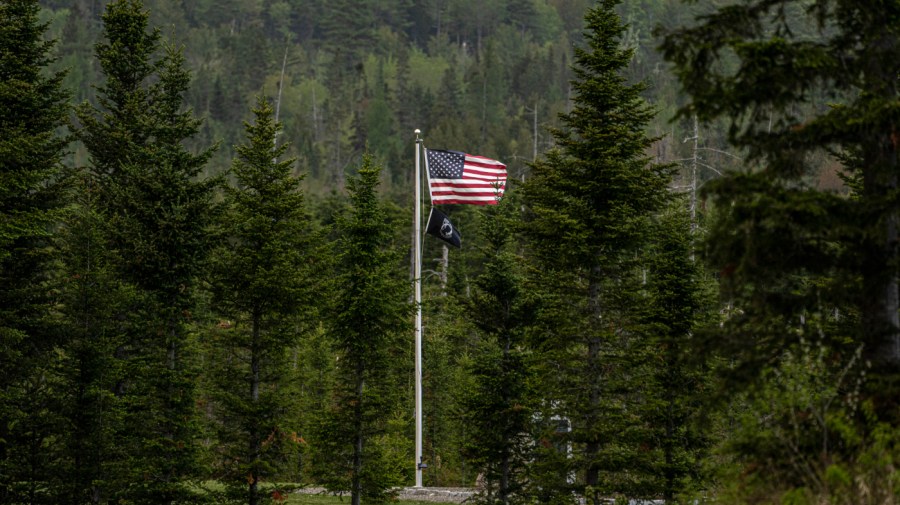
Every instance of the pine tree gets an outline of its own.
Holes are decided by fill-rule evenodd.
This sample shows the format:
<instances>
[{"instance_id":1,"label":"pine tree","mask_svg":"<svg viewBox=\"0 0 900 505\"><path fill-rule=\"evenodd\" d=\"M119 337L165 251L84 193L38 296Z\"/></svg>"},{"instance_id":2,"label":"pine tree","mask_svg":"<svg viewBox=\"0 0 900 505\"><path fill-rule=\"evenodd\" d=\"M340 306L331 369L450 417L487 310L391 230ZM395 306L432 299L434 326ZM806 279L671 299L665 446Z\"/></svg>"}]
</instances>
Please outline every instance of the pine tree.
<instances>
[{"instance_id":1,"label":"pine tree","mask_svg":"<svg viewBox=\"0 0 900 505\"><path fill-rule=\"evenodd\" d=\"M86 103L76 110L84 128L78 133L89 151L102 196L102 212L108 223L107 246L119 255L113 267L118 279L135 287L139 302L120 317L127 322L127 338L116 350L116 357L126 361L115 393L126 410L116 437L126 451L113 496L148 503L173 503L191 496L186 483L200 474L195 405L196 354L191 329L197 279L211 245L209 229L214 220L213 192L218 181L199 177L213 149L194 154L187 151L182 143L197 134L200 123L182 104L190 80L181 50L167 45L161 57L158 30L148 30L148 15L137 0L118 0L109 4L104 14L104 42L97 44L97 55L107 81L98 91L99 108Z\"/></svg>"},{"instance_id":2,"label":"pine tree","mask_svg":"<svg viewBox=\"0 0 900 505\"><path fill-rule=\"evenodd\" d=\"M558 485L554 500L566 500L563 490L570 487L567 467L577 476L574 489L595 505L603 494L639 492L641 434L629 428L640 423L632 403L642 401L634 382L630 349L640 344L637 333L641 278L637 262L648 239L649 219L667 202L671 167L651 163L646 154L652 140L644 131L654 112L641 98L645 84L628 85L621 73L631 60L632 52L619 46L624 27L614 10L616 2L608 0L587 11L585 36L586 48L575 49L574 109L560 117L564 127L553 131L558 147L533 166L533 176L522 186L527 217L523 228L541 273L536 288L544 292L542 337L534 345L548 356L544 372L548 378L543 419L555 430L553 418L570 425L566 433L546 435L572 449L572 458L564 460L562 472L553 468L556 481L537 484L543 494ZM538 463L534 469L549 468Z\"/></svg>"},{"instance_id":3,"label":"pine tree","mask_svg":"<svg viewBox=\"0 0 900 505\"><path fill-rule=\"evenodd\" d=\"M508 192L501 203L484 211L482 228L487 244L483 249L485 260L482 273L474 280L471 298L463 299L464 310L482 336L468 371L472 378L472 386L462 400L462 417L470 432L465 444L467 454L485 480L486 487L479 499L479 503L505 505L524 502L528 475L527 466L532 458L533 443L531 439L533 415L534 381L525 335L533 320L535 304L525 289L522 260L515 252L516 244L513 240L513 220L520 204Z\"/></svg>"},{"instance_id":4,"label":"pine tree","mask_svg":"<svg viewBox=\"0 0 900 505\"><path fill-rule=\"evenodd\" d=\"M303 179L292 175L295 159L279 160L288 148L285 143L273 148L273 141L280 125L273 120L274 111L265 99L259 97L255 110L255 124L246 124L246 143L237 147L233 170L237 186L226 190L227 211L224 217L226 242L216 255L215 307L232 328L224 331L216 347L218 395L222 411L219 416L222 457L226 463L225 481L251 505L259 504L263 496L260 483L276 474L297 450L297 438L292 429L292 386L289 381L291 351L297 346L301 329L315 323L313 295L324 295L315 276L323 271L322 254L318 249L321 238L313 234L300 185Z\"/></svg>"},{"instance_id":5,"label":"pine tree","mask_svg":"<svg viewBox=\"0 0 900 505\"><path fill-rule=\"evenodd\" d=\"M333 56L333 66L339 67L337 71L342 72L353 70L353 66L362 65L364 51L374 42L375 13L373 7L374 3L367 0L359 1L337 0L324 4L321 13L321 19L320 24L325 40L341 42L333 46L336 50Z\"/></svg>"},{"instance_id":6,"label":"pine tree","mask_svg":"<svg viewBox=\"0 0 900 505\"><path fill-rule=\"evenodd\" d=\"M122 323L117 316L128 311L128 307L136 303L133 286L117 281L113 271L114 253L106 246L107 225L101 211L99 186L86 174L78 174L72 184L71 203L57 237L61 265L60 296L61 328L65 338L61 348L64 358L61 364L61 413L66 421L62 428L66 435L61 442L64 461L58 503L103 503L109 496L111 482L117 472L114 467L117 450L116 429L121 426L122 405L114 395L117 382L123 377L122 361L115 358L116 349L122 345Z\"/></svg>"},{"instance_id":7,"label":"pine tree","mask_svg":"<svg viewBox=\"0 0 900 505\"><path fill-rule=\"evenodd\" d=\"M146 121L149 99L148 80L160 69L160 63L154 58L159 46L160 36L158 30L147 31L148 15L141 11L141 3L118 1L108 5L103 16L104 40L95 45L96 56L106 79L105 83L97 87L97 107L85 102L77 106L76 113L82 127L77 136L91 154L92 165L102 184L112 184L107 179L118 178L127 160L151 141L150 122Z\"/></svg>"},{"instance_id":8,"label":"pine tree","mask_svg":"<svg viewBox=\"0 0 900 505\"><path fill-rule=\"evenodd\" d=\"M59 430L52 369L55 363L53 349L57 342L48 319L52 301L48 283L51 273L50 236L59 216L62 195L60 171L68 140L57 133L67 122L69 93L62 88L63 73L48 73L46 69L53 61L51 53L54 43L43 38L48 25L39 23L39 3L35 0L10 0L0 4L0 360L4 364L0 376L0 502L51 503L59 456L53 448Z\"/></svg>"},{"instance_id":9,"label":"pine tree","mask_svg":"<svg viewBox=\"0 0 900 505\"><path fill-rule=\"evenodd\" d=\"M723 210L709 237L710 260L722 273L723 284L741 315L730 320L721 336L745 384L762 369L758 364L772 361L803 332L794 331L808 315L840 311L843 329L827 338L847 355L847 343L863 344L865 359L873 365L867 395L875 401L878 413L891 422L897 422L897 380L900 363L900 303L898 296L898 205L895 198L900 140L896 110L900 100L898 51L900 47L900 12L894 4L872 5L852 0L768 3L760 0L718 8L693 25L668 32L662 47L690 98L681 114L696 114L702 120L727 119L729 142L747 151L750 169L731 173L707 188L717 207ZM819 189L810 183L826 160L841 162L841 170L860 185L851 199Z\"/></svg>"},{"instance_id":10,"label":"pine tree","mask_svg":"<svg viewBox=\"0 0 900 505\"><path fill-rule=\"evenodd\" d=\"M336 385L331 410L325 413L315 441L319 462L318 474L332 491L351 491L351 504L382 503L391 496L391 488L402 484L407 459L393 457L386 442L391 440L391 421L402 383L396 372L395 356L401 353L403 336L410 328L411 307L408 302L408 283L401 274L402 256L392 243L383 204L379 202L377 190L381 169L367 153L356 177L348 179L351 207L349 214L339 218L339 290L328 330L337 353Z\"/></svg>"},{"instance_id":11,"label":"pine tree","mask_svg":"<svg viewBox=\"0 0 900 505\"><path fill-rule=\"evenodd\" d=\"M645 288L648 300L644 306L643 327L641 331L645 336L643 355L648 365L642 389L646 399L641 407L642 424L647 428L648 466L656 476L648 482L647 495L660 496L668 503L686 500L709 485L709 476L705 474L706 458L715 440L712 425L717 416L709 398L714 396L711 367L704 355L694 356L697 334L709 327L717 313L714 284L695 258L688 209L683 199L678 199L653 222L654 237L648 251Z\"/></svg>"}]
</instances>

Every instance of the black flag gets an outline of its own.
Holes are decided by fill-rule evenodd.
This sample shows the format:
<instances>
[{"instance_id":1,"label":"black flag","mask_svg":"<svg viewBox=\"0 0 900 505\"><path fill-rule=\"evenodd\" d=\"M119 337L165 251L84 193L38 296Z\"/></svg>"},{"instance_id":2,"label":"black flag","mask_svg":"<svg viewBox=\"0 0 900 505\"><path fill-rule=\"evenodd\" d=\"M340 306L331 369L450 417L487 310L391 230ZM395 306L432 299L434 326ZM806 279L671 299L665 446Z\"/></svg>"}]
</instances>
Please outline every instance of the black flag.
<instances>
[{"instance_id":1,"label":"black flag","mask_svg":"<svg viewBox=\"0 0 900 505\"><path fill-rule=\"evenodd\" d=\"M430 234L458 248L461 248L461 239L460 235L448 217L436 208L432 207L426 228L426 233Z\"/></svg>"}]
</instances>

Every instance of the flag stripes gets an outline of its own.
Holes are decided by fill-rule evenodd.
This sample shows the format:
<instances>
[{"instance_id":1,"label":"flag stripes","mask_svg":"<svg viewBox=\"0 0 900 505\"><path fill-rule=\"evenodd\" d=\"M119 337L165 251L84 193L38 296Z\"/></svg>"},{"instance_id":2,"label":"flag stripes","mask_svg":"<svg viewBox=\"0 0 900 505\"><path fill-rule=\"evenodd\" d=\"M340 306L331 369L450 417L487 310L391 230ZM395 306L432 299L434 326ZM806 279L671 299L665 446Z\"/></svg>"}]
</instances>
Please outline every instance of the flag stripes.
<instances>
[{"instance_id":1,"label":"flag stripes","mask_svg":"<svg viewBox=\"0 0 900 505\"><path fill-rule=\"evenodd\" d=\"M497 204L504 191L507 174L506 165L496 160L455 151L433 150L426 149L426 163L432 202L433 205L444 204L463 204L486 205Z\"/></svg>"}]
</instances>

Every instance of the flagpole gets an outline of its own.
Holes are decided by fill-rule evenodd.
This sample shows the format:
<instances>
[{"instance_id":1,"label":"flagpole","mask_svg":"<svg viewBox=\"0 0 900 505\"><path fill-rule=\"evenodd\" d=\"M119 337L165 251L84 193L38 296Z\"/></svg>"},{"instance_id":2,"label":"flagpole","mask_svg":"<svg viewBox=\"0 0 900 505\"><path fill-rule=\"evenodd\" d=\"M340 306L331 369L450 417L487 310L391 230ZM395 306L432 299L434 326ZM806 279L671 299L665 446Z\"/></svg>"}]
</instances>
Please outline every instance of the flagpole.
<instances>
[{"instance_id":1,"label":"flagpole","mask_svg":"<svg viewBox=\"0 0 900 505\"><path fill-rule=\"evenodd\" d=\"M424 466L422 459L422 406L422 316L421 293L421 262L422 258L421 245L421 180L420 157L422 140L420 136L421 131L416 128L415 175L414 246L414 254L415 264L414 271L416 318L415 325L415 459L416 464L415 475L415 487L422 487L422 470Z\"/></svg>"}]
</instances>

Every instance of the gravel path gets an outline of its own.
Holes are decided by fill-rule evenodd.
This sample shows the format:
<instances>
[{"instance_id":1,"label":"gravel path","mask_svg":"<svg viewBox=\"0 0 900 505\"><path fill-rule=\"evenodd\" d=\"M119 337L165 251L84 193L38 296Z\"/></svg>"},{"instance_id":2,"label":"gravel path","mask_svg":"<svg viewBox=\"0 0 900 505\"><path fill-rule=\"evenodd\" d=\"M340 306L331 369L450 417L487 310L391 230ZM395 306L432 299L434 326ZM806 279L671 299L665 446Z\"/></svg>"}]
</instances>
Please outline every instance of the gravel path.
<instances>
[{"instance_id":1,"label":"gravel path","mask_svg":"<svg viewBox=\"0 0 900 505\"><path fill-rule=\"evenodd\" d=\"M475 494L475 490L470 488L426 488L405 488L401 490L398 495L399 499L408 500L455 503L462 503L468 500Z\"/></svg>"},{"instance_id":2,"label":"gravel path","mask_svg":"<svg viewBox=\"0 0 900 505\"><path fill-rule=\"evenodd\" d=\"M399 489L398 496L399 500L421 501L447 503L463 503L470 499L475 493L475 490L471 488L420 488L410 487ZM323 488L310 487L300 489L294 492L305 494L325 494L326 492Z\"/></svg>"}]
</instances>

